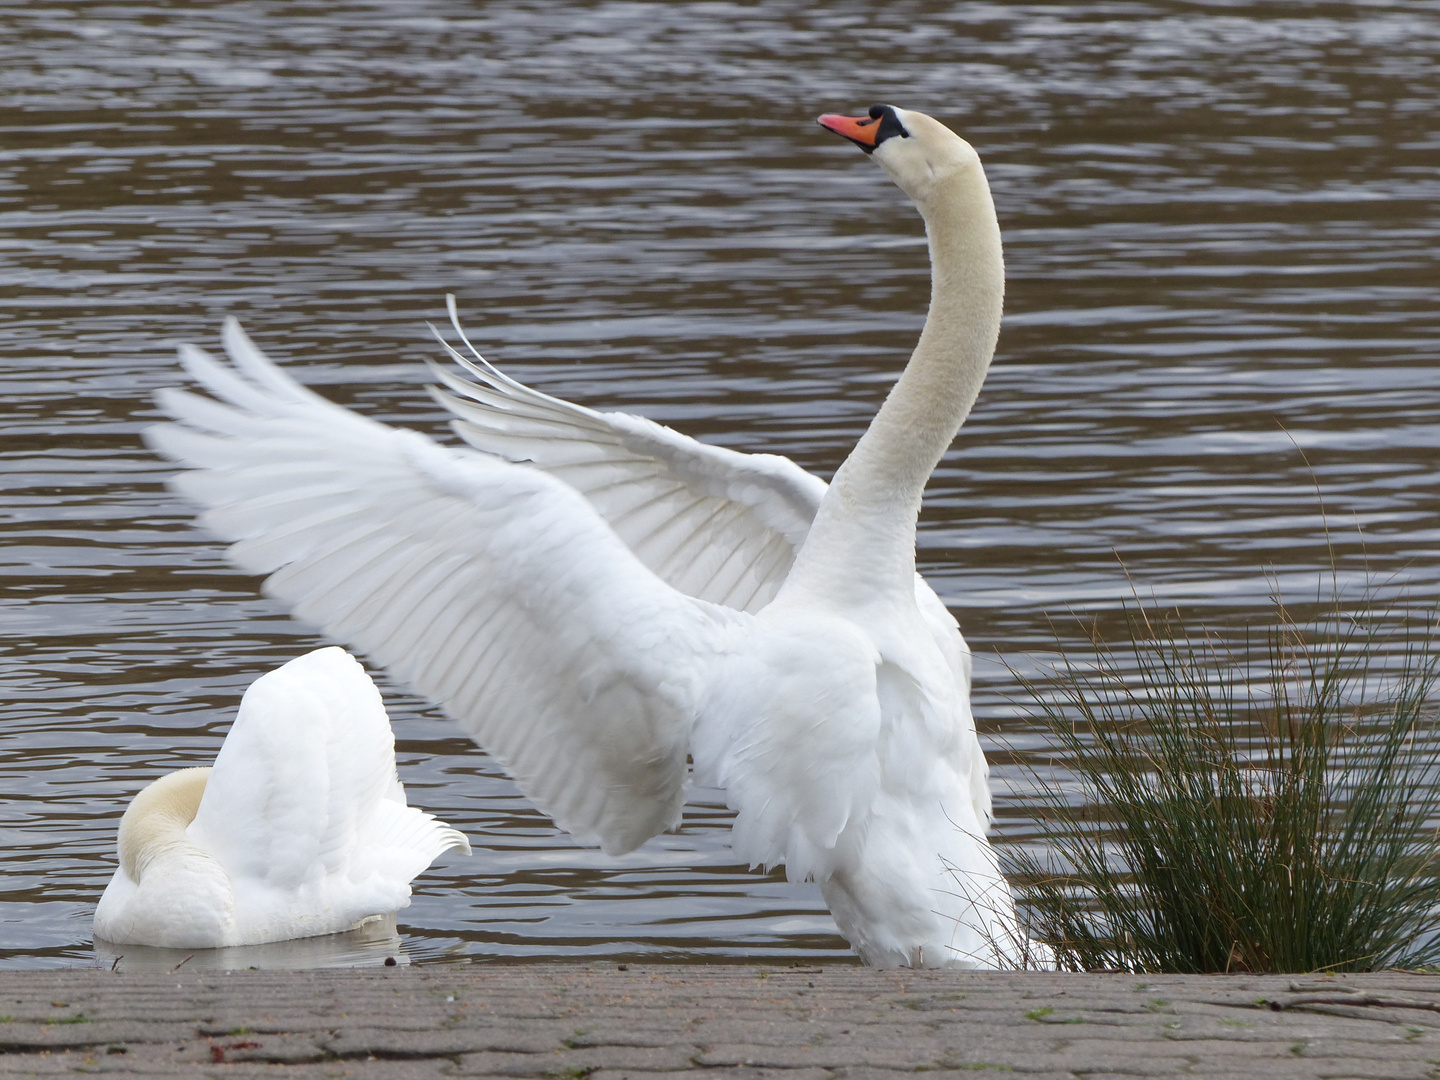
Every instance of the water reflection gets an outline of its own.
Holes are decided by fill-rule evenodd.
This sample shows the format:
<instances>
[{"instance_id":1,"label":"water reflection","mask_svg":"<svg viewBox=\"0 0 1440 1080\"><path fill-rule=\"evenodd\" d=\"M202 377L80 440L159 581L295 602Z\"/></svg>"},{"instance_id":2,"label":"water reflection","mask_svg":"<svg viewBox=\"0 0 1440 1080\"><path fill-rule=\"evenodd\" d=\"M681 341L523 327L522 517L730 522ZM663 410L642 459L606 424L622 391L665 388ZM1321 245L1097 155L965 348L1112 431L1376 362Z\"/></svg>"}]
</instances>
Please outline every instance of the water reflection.
<instances>
[{"instance_id":1,"label":"water reflection","mask_svg":"<svg viewBox=\"0 0 1440 1080\"><path fill-rule=\"evenodd\" d=\"M117 816L145 781L212 757L245 684L319 642L226 566L137 441L155 389L175 382L174 342L213 343L223 313L238 313L263 347L339 400L379 419L443 432L418 362L435 352L422 325L454 290L486 354L542 389L601 407L628 407L712 442L785 454L827 477L864 427L914 339L928 293L919 223L871 166L812 127L815 113L891 100L942 115L982 149L1005 230L1010 288L1000 358L971 419L932 484L922 523L922 563L977 650L978 712L987 728L1026 743L996 651L1025 668L1048 648L1051 616L1076 607L1113 629L1128 578L1224 628L1266 611L1268 564L1291 593L1307 594L1326 555L1307 452L1344 553L1433 597L1440 364L1439 175L1440 15L1428 0L1280 9L1230 0L1083 5L606 3L478 7L455 0L373 0L345 6L58 3L8 10L0 50L0 483L0 679L0 826L6 875L0 898L0 963L91 963L87 916L110 873ZM734 866L714 801L693 805L683 828L619 862L569 845L450 725L394 687L385 687L414 801L468 832L478 856L424 875L399 927L411 954L845 957L814 890ZM1001 833L1029 836L1034 812L1011 769L996 772Z\"/></svg>"},{"instance_id":2,"label":"water reflection","mask_svg":"<svg viewBox=\"0 0 1440 1080\"><path fill-rule=\"evenodd\" d=\"M188 970L296 969L408 965L411 960L397 930L394 915L388 915L373 920L350 932L255 945L191 950L132 945L119 945L97 939L93 942L95 966L122 971L173 971L183 966Z\"/></svg>"}]
</instances>

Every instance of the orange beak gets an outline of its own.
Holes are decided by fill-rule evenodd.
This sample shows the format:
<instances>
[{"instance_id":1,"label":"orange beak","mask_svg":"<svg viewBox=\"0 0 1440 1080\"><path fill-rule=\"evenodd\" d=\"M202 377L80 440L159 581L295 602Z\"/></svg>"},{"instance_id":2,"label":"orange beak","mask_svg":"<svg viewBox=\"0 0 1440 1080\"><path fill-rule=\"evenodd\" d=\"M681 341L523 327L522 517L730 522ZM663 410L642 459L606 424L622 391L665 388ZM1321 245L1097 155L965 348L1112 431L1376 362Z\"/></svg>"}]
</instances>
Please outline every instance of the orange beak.
<instances>
[{"instance_id":1,"label":"orange beak","mask_svg":"<svg viewBox=\"0 0 1440 1080\"><path fill-rule=\"evenodd\" d=\"M836 114L824 114L818 118L818 123L823 127L853 142L868 154L874 151L880 124L880 119L867 116L853 117Z\"/></svg>"}]
</instances>

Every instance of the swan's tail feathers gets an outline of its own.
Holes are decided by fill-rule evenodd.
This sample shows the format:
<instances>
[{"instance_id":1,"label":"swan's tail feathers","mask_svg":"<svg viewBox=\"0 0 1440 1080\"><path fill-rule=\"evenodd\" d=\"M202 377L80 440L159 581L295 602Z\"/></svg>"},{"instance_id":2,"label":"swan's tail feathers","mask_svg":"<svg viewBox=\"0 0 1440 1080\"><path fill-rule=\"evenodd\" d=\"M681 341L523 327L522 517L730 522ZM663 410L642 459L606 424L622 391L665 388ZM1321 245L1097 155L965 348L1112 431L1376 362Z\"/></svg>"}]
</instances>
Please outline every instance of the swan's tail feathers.
<instances>
[{"instance_id":1,"label":"swan's tail feathers","mask_svg":"<svg viewBox=\"0 0 1440 1080\"><path fill-rule=\"evenodd\" d=\"M471 846L464 834L427 813L389 798L380 800L367 847L388 863L387 868L398 874L403 874L407 883L447 850L457 850L466 855L471 855Z\"/></svg>"}]
</instances>

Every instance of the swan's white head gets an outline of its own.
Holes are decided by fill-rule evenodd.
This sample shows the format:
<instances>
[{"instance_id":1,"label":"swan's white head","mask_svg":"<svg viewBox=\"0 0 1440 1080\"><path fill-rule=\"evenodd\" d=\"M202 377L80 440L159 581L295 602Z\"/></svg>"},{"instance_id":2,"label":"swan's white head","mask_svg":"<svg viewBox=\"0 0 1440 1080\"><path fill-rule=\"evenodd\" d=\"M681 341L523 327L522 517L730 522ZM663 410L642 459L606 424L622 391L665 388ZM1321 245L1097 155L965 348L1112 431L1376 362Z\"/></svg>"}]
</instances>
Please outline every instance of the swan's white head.
<instances>
[{"instance_id":1,"label":"swan's white head","mask_svg":"<svg viewBox=\"0 0 1440 1080\"><path fill-rule=\"evenodd\" d=\"M817 120L823 127L853 142L874 158L894 181L924 212L933 194L943 181L969 173L983 177L978 154L968 143L929 115L878 103L863 118L833 114L821 115Z\"/></svg>"}]
</instances>

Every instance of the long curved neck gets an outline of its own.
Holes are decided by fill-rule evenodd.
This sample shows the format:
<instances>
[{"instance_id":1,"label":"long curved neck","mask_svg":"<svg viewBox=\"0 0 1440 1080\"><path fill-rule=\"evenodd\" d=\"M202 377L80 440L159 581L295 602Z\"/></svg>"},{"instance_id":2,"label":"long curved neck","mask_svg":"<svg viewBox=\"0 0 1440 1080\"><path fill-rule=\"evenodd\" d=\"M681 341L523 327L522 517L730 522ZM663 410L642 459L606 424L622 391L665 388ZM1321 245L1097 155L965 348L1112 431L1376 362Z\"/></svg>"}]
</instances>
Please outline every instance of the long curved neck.
<instances>
[{"instance_id":1,"label":"long curved neck","mask_svg":"<svg viewBox=\"0 0 1440 1080\"><path fill-rule=\"evenodd\" d=\"M976 400L996 347L1003 303L1004 273L1000 234L988 185L978 166L938 182L921 211L926 221L932 272L931 300L926 322L911 359L863 437L835 475L784 589L833 595L849 604L874 596L912 595L915 564L915 527L925 485Z\"/></svg>"},{"instance_id":2,"label":"long curved neck","mask_svg":"<svg viewBox=\"0 0 1440 1080\"><path fill-rule=\"evenodd\" d=\"M184 769L160 778L141 791L132 802L122 817L118 838L118 854L125 873L138 885L148 867L167 854L194 848L185 831L195 817L211 770L205 767Z\"/></svg>"}]
</instances>

